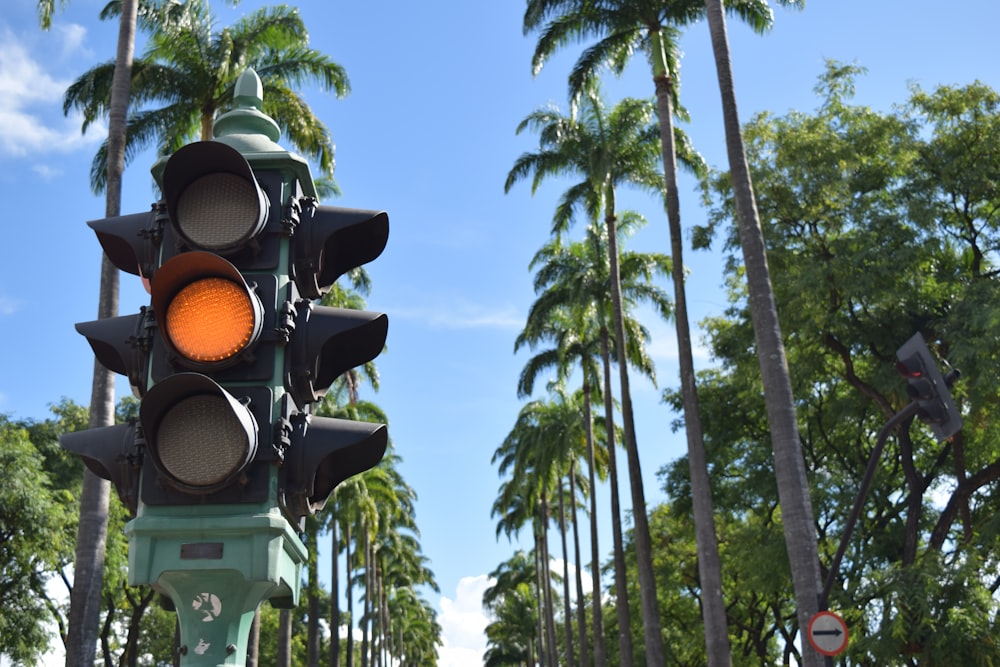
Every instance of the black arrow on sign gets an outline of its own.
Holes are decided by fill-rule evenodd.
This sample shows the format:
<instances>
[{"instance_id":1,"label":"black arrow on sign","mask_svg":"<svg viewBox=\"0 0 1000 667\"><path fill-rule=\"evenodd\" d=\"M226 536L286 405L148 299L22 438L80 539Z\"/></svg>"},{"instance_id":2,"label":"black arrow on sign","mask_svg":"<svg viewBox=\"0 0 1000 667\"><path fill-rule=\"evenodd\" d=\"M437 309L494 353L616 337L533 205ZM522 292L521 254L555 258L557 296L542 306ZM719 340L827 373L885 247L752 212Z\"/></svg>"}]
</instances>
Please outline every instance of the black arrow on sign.
<instances>
[{"instance_id":1,"label":"black arrow on sign","mask_svg":"<svg viewBox=\"0 0 1000 667\"><path fill-rule=\"evenodd\" d=\"M812 635L819 636L828 636L830 635L835 636L839 636L843 633L839 628L832 630L814 630Z\"/></svg>"}]
</instances>

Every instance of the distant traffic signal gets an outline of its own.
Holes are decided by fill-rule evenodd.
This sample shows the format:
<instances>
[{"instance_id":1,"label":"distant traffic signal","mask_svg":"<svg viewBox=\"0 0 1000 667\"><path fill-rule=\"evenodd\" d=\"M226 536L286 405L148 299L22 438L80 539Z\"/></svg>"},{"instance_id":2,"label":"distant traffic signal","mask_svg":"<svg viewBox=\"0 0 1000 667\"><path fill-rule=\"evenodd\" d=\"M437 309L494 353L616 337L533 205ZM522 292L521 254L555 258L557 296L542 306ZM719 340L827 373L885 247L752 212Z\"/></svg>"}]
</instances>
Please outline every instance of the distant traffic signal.
<instances>
[{"instance_id":1,"label":"distant traffic signal","mask_svg":"<svg viewBox=\"0 0 1000 667\"><path fill-rule=\"evenodd\" d=\"M929 425L939 441L947 440L960 430L962 426L961 417L948 389L949 384L941 374L934 358L928 348L922 335L918 332L897 350L897 369L907 382L907 393L918 406L917 416L925 423ZM956 370L949 373L951 379L958 377L959 372Z\"/></svg>"}]
</instances>

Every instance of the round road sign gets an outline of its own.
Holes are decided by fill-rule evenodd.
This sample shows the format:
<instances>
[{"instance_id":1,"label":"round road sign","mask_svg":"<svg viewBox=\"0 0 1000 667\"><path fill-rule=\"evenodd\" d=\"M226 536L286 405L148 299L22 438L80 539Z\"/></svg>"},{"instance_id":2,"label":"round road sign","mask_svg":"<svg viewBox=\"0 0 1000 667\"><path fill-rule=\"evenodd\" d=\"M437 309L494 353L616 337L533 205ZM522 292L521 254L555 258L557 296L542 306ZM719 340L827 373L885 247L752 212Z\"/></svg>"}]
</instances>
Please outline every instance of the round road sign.
<instances>
[{"instance_id":1,"label":"round road sign","mask_svg":"<svg viewBox=\"0 0 1000 667\"><path fill-rule=\"evenodd\" d=\"M809 642L815 650L826 656L835 656L843 652L847 647L849 636L847 625L839 615L828 611L821 611L812 617L808 626L807 635Z\"/></svg>"}]
</instances>

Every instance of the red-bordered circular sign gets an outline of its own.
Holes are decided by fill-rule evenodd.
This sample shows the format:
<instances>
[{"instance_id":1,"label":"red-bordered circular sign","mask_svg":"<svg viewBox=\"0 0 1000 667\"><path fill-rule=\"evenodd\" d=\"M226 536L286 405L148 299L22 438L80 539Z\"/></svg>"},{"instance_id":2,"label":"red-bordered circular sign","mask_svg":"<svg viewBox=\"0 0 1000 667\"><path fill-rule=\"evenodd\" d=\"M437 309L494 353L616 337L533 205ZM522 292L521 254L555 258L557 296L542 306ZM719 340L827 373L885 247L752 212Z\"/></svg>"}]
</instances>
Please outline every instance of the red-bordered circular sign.
<instances>
[{"instance_id":1,"label":"red-bordered circular sign","mask_svg":"<svg viewBox=\"0 0 1000 667\"><path fill-rule=\"evenodd\" d=\"M826 656L835 656L841 653L846 649L849 638L848 628L843 618L833 612L822 611L814 615L808 624L807 635L808 641L815 650Z\"/></svg>"}]
</instances>

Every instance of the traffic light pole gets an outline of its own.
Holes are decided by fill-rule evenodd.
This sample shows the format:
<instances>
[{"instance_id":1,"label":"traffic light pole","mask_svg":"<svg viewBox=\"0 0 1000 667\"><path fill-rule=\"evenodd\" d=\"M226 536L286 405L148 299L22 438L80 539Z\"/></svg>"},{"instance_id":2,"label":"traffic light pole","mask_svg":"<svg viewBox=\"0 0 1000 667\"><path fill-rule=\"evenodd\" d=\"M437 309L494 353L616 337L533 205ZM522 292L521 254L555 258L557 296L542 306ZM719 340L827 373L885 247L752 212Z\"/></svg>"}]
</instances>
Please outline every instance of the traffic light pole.
<instances>
[{"instance_id":1,"label":"traffic light pole","mask_svg":"<svg viewBox=\"0 0 1000 667\"><path fill-rule=\"evenodd\" d=\"M828 610L829 597L842 560L852 536L854 528L862 510L872 483L875 472L886 442L889 436L900 424L916 415L919 407L916 402L911 402L891 418L883 427L879 433L865 472L853 507L845 525L840 544L832 562L822 591L819 600L819 610L824 611Z\"/></svg>"},{"instance_id":2,"label":"traffic light pole","mask_svg":"<svg viewBox=\"0 0 1000 667\"><path fill-rule=\"evenodd\" d=\"M306 548L279 510L268 507L265 503L256 508L256 513L226 514L226 506L171 508L170 514L157 512L158 508L144 507L142 514L126 524L125 531L129 541L129 580L132 585L149 584L168 597L179 615L181 667L211 667L225 665L245 665L250 624L260 603L269 599L278 608L292 608L297 605L303 564L309 559ZM186 509L191 512L186 516L178 514Z\"/></svg>"},{"instance_id":3,"label":"traffic light pole","mask_svg":"<svg viewBox=\"0 0 1000 667\"><path fill-rule=\"evenodd\" d=\"M869 492L877 466L888 438L900 424L914 417L920 412L921 406L919 401L913 400L889 420L880 431L870 457L853 507L845 525L840 544L832 562L819 601L819 611L827 611L829 599L833 584L838 574L840 565ZM951 386L960 374L954 370L943 377L944 386Z\"/></svg>"}]
</instances>

